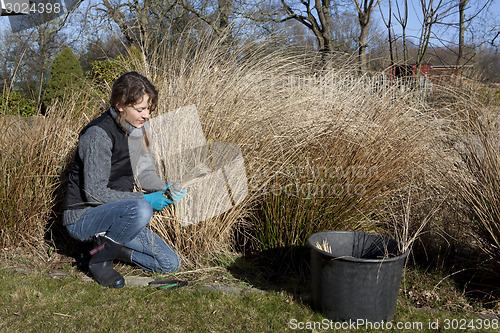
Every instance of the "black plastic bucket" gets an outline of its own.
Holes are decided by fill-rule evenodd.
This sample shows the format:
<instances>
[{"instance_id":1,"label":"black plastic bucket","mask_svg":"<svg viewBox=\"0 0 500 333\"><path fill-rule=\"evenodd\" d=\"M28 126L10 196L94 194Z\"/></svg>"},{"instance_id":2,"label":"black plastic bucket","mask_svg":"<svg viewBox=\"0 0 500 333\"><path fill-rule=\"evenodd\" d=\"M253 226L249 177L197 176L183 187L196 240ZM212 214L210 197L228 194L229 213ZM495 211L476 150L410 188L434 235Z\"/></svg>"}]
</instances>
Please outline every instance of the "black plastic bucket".
<instances>
[{"instance_id":1,"label":"black plastic bucket","mask_svg":"<svg viewBox=\"0 0 500 333\"><path fill-rule=\"evenodd\" d=\"M327 318L337 321L356 320L360 319L373 322L388 321L394 317L403 267L408 251L403 254L399 253L397 240L379 235L361 232L345 231L327 231L314 234L307 239L311 250L312 299L314 307L324 313ZM318 248L316 244L322 244L325 240L331 249L331 254Z\"/></svg>"}]
</instances>

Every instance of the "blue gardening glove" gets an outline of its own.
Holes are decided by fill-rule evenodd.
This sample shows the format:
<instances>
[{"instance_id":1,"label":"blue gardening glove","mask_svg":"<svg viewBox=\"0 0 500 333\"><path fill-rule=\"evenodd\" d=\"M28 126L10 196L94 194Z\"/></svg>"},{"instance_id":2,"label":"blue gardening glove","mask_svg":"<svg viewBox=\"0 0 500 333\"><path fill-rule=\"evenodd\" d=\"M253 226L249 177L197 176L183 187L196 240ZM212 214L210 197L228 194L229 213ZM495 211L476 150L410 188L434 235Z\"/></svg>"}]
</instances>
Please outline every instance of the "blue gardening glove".
<instances>
[{"instance_id":1,"label":"blue gardening glove","mask_svg":"<svg viewBox=\"0 0 500 333\"><path fill-rule=\"evenodd\" d=\"M143 199L147 201L151 204L153 209L159 211L170 205L174 203L163 195L163 191L158 191L149 194L145 194L143 195Z\"/></svg>"},{"instance_id":2,"label":"blue gardening glove","mask_svg":"<svg viewBox=\"0 0 500 333\"><path fill-rule=\"evenodd\" d=\"M186 194L186 190L181 188L178 183L174 183L166 186L164 193L171 201L175 202L180 200Z\"/></svg>"}]
</instances>

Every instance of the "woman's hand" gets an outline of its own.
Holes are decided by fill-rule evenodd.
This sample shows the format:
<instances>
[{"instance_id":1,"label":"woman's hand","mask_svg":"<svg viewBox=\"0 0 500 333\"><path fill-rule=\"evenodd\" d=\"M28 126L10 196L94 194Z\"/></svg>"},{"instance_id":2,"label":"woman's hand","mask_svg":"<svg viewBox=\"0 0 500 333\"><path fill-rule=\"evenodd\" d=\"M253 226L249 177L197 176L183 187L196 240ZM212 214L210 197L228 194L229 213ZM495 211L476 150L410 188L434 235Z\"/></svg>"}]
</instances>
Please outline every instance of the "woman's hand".
<instances>
[{"instance_id":1,"label":"woman's hand","mask_svg":"<svg viewBox=\"0 0 500 333\"><path fill-rule=\"evenodd\" d=\"M143 199L147 201L151 204L153 209L159 211L170 205L174 203L163 195L164 191L158 191L149 194L145 194L143 195Z\"/></svg>"},{"instance_id":2,"label":"woman's hand","mask_svg":"<svg viewBox=\"0 0 500 333\"><path fill-rule=\"evenodd\" d=\"M186 189L182 189L177 182L166 186L164 192L167 197L174 202L176 202L180 200L186 193Z\"/></svg>"}]
</instances>

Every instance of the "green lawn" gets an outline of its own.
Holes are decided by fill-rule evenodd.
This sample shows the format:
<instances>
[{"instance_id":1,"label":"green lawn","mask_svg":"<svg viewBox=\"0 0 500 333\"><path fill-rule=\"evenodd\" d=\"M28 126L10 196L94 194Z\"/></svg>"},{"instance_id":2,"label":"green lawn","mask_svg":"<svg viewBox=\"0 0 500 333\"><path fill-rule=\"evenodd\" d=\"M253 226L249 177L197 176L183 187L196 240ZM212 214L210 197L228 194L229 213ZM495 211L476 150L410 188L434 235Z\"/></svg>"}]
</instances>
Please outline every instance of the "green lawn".
<instances>
[{"instance_id":1,"label":"green lawn","mask_svg":"<svg viewBox=\"0 0 500 333\"><path fill-rule=\"evenodd\" d=\"M67 265L62 269L67 275L55 278L49 274L47 269L34 267L29 275L18 272L11 267L0 269L0 332L227 332L274 332L295 331L314 332L343 331L348 332L381 331L389 326L393 332L412 331L432 332L439 331L460 332L471 331L473 325L477 332L498 332L498 316L485 313L486 309L467 299L450 279L442 279L440 274L407 268L402 284L395 319L389 323L334 323L311 309L306 284L293 287L294 279L289 279L288 284L276 283L264 292L253 285L263 286L251 278L242 278L242 271L252 272L251 264L240 267L238 275L232 268L217 267L191 272L180 272L177 277L190 281L189 286L173 290L160 290L150 287L127 287L117 290L105 288L86 278L85 274ZM207 284L220 284L233 287L233 293L203 289ZM127 266L120 266L120 270L124 275L139 272ZM258 276L258 268L252 271Z\"/></svg>"}]
</instances>

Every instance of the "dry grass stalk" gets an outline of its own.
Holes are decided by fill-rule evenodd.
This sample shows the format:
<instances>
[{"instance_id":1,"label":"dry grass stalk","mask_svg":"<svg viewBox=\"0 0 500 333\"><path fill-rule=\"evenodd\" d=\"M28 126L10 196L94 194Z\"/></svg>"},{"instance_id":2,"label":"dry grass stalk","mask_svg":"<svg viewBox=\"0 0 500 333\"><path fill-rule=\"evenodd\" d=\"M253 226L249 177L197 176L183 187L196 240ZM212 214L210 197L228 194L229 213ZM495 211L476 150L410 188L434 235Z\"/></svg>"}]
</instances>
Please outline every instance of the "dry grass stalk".
<instances>
[{"instance_id":1,"label":"dry grass stalk","mask_svg":"<svg viewBox=\"0 0 500 333\"><path fill-rule=\"evenodd\" d=\"M422 202L417 202L418 200L423 201L427 200L418 195L418 188L413 181L408 184L406 188L399 191L391 198L391 202L394 206L386 203L387 210L390 215L390 219L388 229L392 230L391 235L397 242L399 253L404 253L411 249L413 243L421 236L425 229L431 222L436 213L439 211L446 198L439 200L434 200L432 204L422 212L415 214L416 207L422 209ZM424 216L420 216L423 212Z\"/></svg>"},{"instance_id":2,"label":"dry grass stalk","mask_svg":"<svg viewBox=\"0 0 500 333\"><path fill-rule=\"evenodd\" d=\"M317 242L316 241L315 247L323 251L331 254L332 252L331 246L328 244L328 240L326 239L324 239L321 243Z\"/></svg>"}]
</instances>

